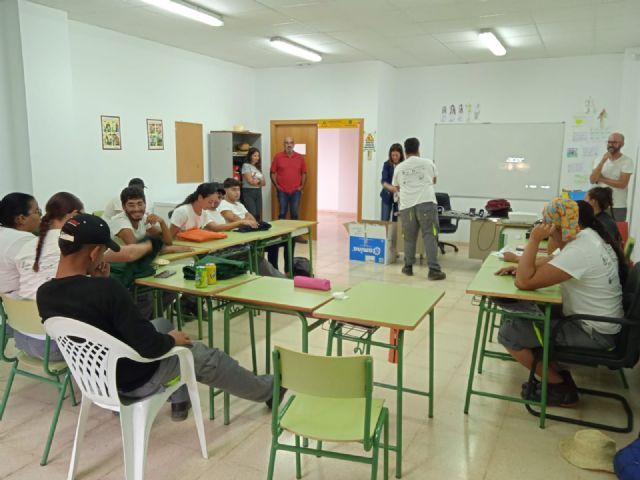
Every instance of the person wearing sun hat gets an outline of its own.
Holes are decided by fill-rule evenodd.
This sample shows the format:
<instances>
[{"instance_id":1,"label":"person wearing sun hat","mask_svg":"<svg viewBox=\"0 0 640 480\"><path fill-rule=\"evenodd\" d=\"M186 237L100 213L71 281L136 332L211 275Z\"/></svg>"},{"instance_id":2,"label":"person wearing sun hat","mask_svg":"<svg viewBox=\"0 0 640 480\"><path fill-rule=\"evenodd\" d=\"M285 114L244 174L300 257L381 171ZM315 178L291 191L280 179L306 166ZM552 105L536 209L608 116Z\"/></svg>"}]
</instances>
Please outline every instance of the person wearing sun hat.
<instances>
[{"instance_id":1,"label":"person wearing sun hat","mask_svg":"<svg viewBox=\"0 0 640 480\"><path fill-rule=\"evenodd\" d=\"M609 472L614 474L614 467L613 463L616 452L616 442L612 439L598 430L590 429L580 430L572 437L562 440L559 445L560 453L565 460L575 466L583 469Z\"/></svg>"},{"instance_id":2,"label":"person wearing sun hat","mask_svg":"<svg viewBox=\"0 0 640 480\"><path fill-rule=\"evenodd\" d=\"M627 266L619 246L596 219L592 208L587 202L555 198L543 209L543 222L533 229L518 266L500 269L496 275L515 275L515 285L521 290L533 290L559 284L561 288L563 302L561 311L552 311L553 344L607 350L614 347L619 325L580 319L565 319L571 315L584 314L619 317L623 316L622 299L622 285L626 277ZM506 316L499 331L498 340L517 361L530 370L534 360L533 349L541 347L543 326L542 321L519 319ZM548 371L548 405L569 406L578 402L578 392L570 373L551 362ZM558 254L541 258L537 256L540 242L547 239L557 245L560 250ZM523 389L522 395L530 399L540 399L539 381L535 389ZM540 376L541 364L535 372Z\"/></svg>"}]
</instances>

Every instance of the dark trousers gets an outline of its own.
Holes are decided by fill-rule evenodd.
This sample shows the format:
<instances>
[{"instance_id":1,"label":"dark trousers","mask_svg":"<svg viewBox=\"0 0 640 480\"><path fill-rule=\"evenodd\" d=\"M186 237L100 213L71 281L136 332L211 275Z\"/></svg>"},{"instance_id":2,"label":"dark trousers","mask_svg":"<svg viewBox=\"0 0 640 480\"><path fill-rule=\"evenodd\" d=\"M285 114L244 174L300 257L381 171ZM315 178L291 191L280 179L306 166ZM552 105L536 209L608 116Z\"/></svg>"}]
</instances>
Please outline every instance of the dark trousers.
<instances>
[{"instance_id":1,"label":"dark trousers","mask_svg":"<svg viewBox=\"0 0 640 480\"><path fill-rule=\"evenodd\" d=\"M297 220L299 217L299 208L301 196L300 190L290 193L279 191L277 193L279 208L278 219L285 219L288 212L291 220ZM269 247L267 250L268 261L278 270L278 260L280 245ZM289 252L288 247L285 243L284 248L284 269L286 273L290 272L289 257ZM292 256L293 258L295 247L295 243L292 243Z\"/></svg>"}]
</instances>

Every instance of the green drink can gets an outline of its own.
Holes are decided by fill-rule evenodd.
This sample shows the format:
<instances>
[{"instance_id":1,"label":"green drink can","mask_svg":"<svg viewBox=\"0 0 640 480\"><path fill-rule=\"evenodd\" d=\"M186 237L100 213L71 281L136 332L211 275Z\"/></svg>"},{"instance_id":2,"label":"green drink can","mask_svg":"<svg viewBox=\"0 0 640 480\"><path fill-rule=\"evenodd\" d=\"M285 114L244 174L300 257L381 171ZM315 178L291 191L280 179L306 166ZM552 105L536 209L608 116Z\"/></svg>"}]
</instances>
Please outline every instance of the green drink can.
<instances>
[{"instance_id":1,"label":"green drink can","mask_svg":"<svg viewBox=\"0 0 640 480\"><path fill-rule=\"evenodd\" d=\"M195 271L196 269L195 276L195 284L196 288L206 288L208 285L208 279L206 266L196 266Z\"/></svg>"}]
</instances>

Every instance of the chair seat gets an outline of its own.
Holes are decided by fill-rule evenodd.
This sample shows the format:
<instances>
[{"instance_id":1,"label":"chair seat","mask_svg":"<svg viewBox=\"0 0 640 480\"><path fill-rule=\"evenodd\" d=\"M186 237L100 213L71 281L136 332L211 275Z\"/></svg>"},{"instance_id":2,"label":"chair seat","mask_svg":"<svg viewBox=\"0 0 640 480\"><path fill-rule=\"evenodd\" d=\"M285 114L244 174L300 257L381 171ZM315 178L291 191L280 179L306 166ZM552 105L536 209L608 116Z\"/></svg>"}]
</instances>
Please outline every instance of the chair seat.
<instances>
[{"instance_id":1,"label":"chair seat","mask_svg":"<svg viewBox=\"0 0 640 480\"><path fill-rule=\"evenodd\" d=\"M280 423L283 428L290 432L310 439L339 442L358 441L363 441L365 402L364 398L350 399L319 397L297 394L291 402ZM372 399L370 427L370 434L372 436L385 401L381 399Z\"/></svg>"},{"instance_id":2,"label":"chair seat","mask_svg":"<svg viewBox=\"0 0 640 480\"><path fill-rule=\"evenodd\" d=\"M625 356L616 349L611 351L574 347L555 347L553 355L555 360L562 362L567 362L591 366L595 366L604 365L614 367L632 367L625 364Z\"/></svg>"},{"instance_id":3,"label":"chair seat","mask_svg":"<svg viewBox=\"0 0 640 480\"><path fill-rule=\"evenodd\" d=\"M455 233L457 230L457 225L443 225L441 224L439 229L440 233Z\"/></svg>"},{"instance_id":4,"label":"chair seat","mask_svg":"<svg viewBox=\"0 0 640 480\"><path fill-rule=\"evenodd\" d=\"M42 371L44 365L43 360L29 355L22 351L19 351L16 356L20 363L20 368L27 367L36 370ZM49 362L49 369L53 371L62 371L67 368L67 364L63 361L59 361L55 362Z\"/></svg>"}]
</instances>

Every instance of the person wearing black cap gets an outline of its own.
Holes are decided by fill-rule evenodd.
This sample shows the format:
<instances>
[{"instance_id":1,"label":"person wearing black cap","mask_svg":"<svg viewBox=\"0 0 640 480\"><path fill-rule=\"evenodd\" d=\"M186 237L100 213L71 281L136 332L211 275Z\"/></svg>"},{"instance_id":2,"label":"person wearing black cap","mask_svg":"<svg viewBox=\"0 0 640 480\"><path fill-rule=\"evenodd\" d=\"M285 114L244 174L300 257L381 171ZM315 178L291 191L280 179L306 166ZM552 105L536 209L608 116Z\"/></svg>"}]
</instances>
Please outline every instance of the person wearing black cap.
<instances>
[{"instance_id":1,"label":"person wearing black cap","mask_svg":"<svg viewBox=\"0 0 640 480\"><path fill-rule=\"evenodd\" d=\"M192 342L185 333L174 329L172 324L166 319L157 319L150 322L143 318L128 292L117 280L109 278L109 269L102 259L106 248L117 250L119 246L113 242L107 222L98 217L82 213L66 222L60 235L59 244L62 255L55 278L43 284L37 292L37 304L43 321L55 316L69 317L89 324L104 331L130 346L144 358L154 358L165 354L175 346L187 346L193 354L196 377L199 382L221 389L233 395L250 400L266 402L269 407L272 395L273 377L269 375L256 375L240 366L236 360L215 348L210 348L199 342ZM125 360L119 362L117 368L117 386L122 395L135 398L145 397L154 393L180 374L179 363L176 356L146 364ZM173 420L180 421L187 418L190 405L187 389L183 386L171 396Z\"/></svg>"},{"instance_id":2,"label":"person wearing black cap","mask_svg":"<svg viewBox=\"0 0 640 480\"><path fill-rule=\"evenodd\" d=\"M108 202L103 212L102 217L109 222L115 216L123 211L122 200L121 202L120 194ZM142 179L135 177L130 180L127 187L136 187L143 190L148 188ZM146 195L147 199L146 204L148 206L154 205L148 199L148 195Z\"/></svg>"}]
</instances>

